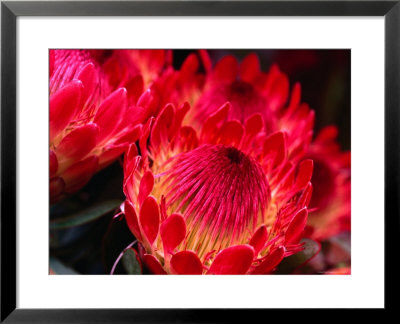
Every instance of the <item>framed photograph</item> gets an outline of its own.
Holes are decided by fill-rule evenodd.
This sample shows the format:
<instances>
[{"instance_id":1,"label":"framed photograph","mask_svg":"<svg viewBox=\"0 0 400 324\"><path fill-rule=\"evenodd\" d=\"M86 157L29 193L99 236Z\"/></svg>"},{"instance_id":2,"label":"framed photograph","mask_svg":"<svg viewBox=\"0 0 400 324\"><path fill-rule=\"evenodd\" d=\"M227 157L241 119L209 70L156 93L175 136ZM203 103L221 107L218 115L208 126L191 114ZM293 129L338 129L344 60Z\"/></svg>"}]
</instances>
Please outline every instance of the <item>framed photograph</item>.
<instances>
[{"instance_id":1,"label":"framed photograph","mask_svg":"<svg viewBox=\"0 0 400 324\"><path fill-rule=\"evenodd\" d=\"M394 239L398 234L398 202L400 4L396 1L133 1L120 2L4 1L1 6L1 85L1 322L33 322L207 322L234 321L238 311L261 315L271 309L392 309L395 301L389 298L397 280L390 262L397 253Z\"/></svg>"}]
</instances>

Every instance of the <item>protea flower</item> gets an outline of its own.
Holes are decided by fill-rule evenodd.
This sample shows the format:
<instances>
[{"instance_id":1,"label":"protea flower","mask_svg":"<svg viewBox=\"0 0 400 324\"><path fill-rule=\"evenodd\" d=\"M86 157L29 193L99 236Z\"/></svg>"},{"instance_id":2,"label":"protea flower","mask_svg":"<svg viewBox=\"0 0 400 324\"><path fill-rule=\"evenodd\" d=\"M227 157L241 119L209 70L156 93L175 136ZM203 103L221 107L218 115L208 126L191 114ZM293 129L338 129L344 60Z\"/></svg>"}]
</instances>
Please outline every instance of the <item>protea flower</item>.
<instances>
[{"instance_id":1,"label":"protea flower","mask_svg":"<svg viewBox=\"0 0 400 324\"><path fill-rule=\"evenodd\" d=\"M185 60L181 70L174 73L174 77L163 80L163 86L167 88L164 103L170 102L181 105L184 101L189 101L193 108L186 116L184 123L192 126L199 131L205 118L216 111L223 104L229 100L231 107L227 119L236 119L243 124L248 117L257 113L262 114L265 124L265 133L270 134L280 131L285 132L287 148L291 156L300 158L306 151L312 139L314 123L314 111L305 103L301 103L301 88L299 83L295 84L291 93L288 77L280 71L277 65L273 65L268 72L263 72L260 67L260 63L257 54L248 54L240 64L234 56L228 55L223 58L212 68L211 63L206 51L199 51L203 68L207 71L204 75L198 72L200 63L194 52Z\"/></svg>"},{"instance_id":2,"label":"protea flower","mask_svg":"<svg viewBox=\"0 0 400 324\"><path fill-rule=\"evenodd\" d=\"M314 160L314 171L312 181L315 189L309 207L314 210L309 216L308 223L312 229L311 237L316 240L320 241L333 236L343 231L350 231L351 195L351 178L350 170L351 158L350 151L342 151L336 140L338 133L337 127L333 126L328 126L321 130L311 145L305 157Z\"/></svg>"},{"instance_id":3,"label":"protea flower","mask_svg":"<svg viewBox=\"0 0 400 324\"><path fill-rule=\"evenodd\" d=\"M166 105L155 120L151 119L144 127L139 143L141 155L133 144L125 155L124 166L124 191L127 198L121 207L130 230L140 243L140 254L146 266L155 274L269 274L283 258L302 250L301 238L307 219L307 206L311 198L312 160L306 160L298 164L288 158L284 133L278 132L268 135L263 131L265 123L260 113L246 118L244 124L237 120L226 121L232 105L227 103L206 118L199 132L189 126L180 125L189 108L189 104L184 104L177 109L171 104Z\"/></svg>"},{"instance_id":4,"label":"protea flower","mask_svg":"<svg viewBox=\"0 0 400 324\"><path fill-rule=\"evenodd\" d=\"M139 97L143 92L151 87L155 81L159 79L164 73L164 71L170 68L172 64L172 50L131 50L125 49L123 50L112 50L106 51L103 55L107 57L104 61L103 68L108 77L108 81L114 88L125 87L129 95L128 99L130 104L136 104ZM159 101L153 104L159 106Z\"/></svg>"},{"instance_id":5,"label":"protea flower","mask_svg":"<svg viewBox=\"0 0 400 324\"><path fill-rule=\"evenodd\" d=\"M127 146L138 138L140 132L142 115L136 113L135 107L128 107L127 102L128 94L125 88L114 89L108 81L110 76L105 74L104 70L91 51L75 50L50 50L50 57L50 165L50 198L53 203L65 195L76 191L86 184L95 172L111 163L126 150Z\"/></svg>"},{"instance_id":6,"label":"protea flower","mask_svg":"<svg viewBox=\"0 0 400 324\"><path fill-rule=\"evenodd\" d=\"M310 213L309 224L313 230L312 238L321 240L350 228L350 153L341 151L336 139L337 135L337 128L333 126L324 128L312 143L315 113L306 103L301 102L301 83L295 83L291 92L288 77L280 71L277 65L273 65L267 73L261 71L259 59L256 54L248 54L239 65L235 57L228 55L223 58L212 68L208 63L205 53L201 51L207 72L201 91L192 88L195 95L194 108L184 120L198 129L206 116L215 112L223 102L229 101L232 107L227 118L234 118L242 122L254 113L260 113L263 117L267 134L271 134L280 131L285 133L288 152L290 158L295 161L310 159L314 160L314 175L312 180L314 191L311 207L315 211Z\"/></svg>"}]
</instances>

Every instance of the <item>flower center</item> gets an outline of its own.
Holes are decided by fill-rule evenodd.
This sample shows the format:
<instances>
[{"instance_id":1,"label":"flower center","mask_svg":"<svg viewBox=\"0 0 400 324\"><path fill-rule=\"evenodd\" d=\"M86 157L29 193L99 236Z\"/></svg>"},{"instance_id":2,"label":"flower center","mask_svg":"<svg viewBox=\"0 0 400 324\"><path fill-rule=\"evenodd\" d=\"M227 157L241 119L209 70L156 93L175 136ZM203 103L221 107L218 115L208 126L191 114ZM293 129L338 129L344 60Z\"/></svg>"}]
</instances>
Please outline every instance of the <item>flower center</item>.
<instances>
[{"instance_id":1,"label":"flower center","mask_svg":"<svg viewBox=\"0 0 400 324\"><path fill-rule=\"evenodd\" d=\"M168 213L182 213L186 219L188 235L185 244L187 249L194 250L200 255L204 255L214 249L220 249L230 245L243 243L249 238L249 234L264 218L266 208L270 199L270 193L269 186L261 166L253 159L234 147L230 147L222 145L203 145L187 153L182 153L172 160L169 170L165 174L162 185L165 189Z\"/></svg>"}]
</instances>

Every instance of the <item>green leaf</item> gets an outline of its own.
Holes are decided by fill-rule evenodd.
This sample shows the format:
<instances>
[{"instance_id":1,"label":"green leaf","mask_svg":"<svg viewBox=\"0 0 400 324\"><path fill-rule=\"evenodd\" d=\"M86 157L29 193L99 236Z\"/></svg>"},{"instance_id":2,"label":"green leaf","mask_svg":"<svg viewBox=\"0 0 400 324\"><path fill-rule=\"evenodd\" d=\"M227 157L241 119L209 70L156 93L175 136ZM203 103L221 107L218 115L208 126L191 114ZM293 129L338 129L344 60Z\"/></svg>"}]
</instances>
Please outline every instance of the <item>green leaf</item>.
<instances>
[{"instance_id":1,"label":"green leaf","mask_svg":"<svg viewBox=\"0 0 400 324\"><path fill-rule=\"evenodd\" d=\"M109 200L100 203L96 205L82 211L69 215L65 217L61 217L50 221L50 230L56 230L65 229L82 225L98 219L108 213L119 207L122 202L121 200Z\"/></svg>"},{"instance_id":2,"label":"green leaf","mask_svg":"<svg viewBox=\"0 0 400 324\"><path fill-rule=\"evenodd\" d=\"M76 275L80 274L78 273L72 269L66 266L58 260L52 257L50 257L49 264L50 270L52 270L54 274L58 275L60 274L65 275L63 274L70 275Z\"/></svg>"},{"instance_id":3,"label":"green leaf","mask_svg":"<svg viewBox=\"0 0 400 324\"><path fill-rule=\"evenodd\" d=\"M307 238L303 238L300 243L304 243L304 250L297 253L286 258L282 260L277 269L277 274L289 274L293 272L297 268L303 265L320 251L320 245L316 242L312 240Z\"/></svg>"},{"instance_id":4,"label":"green leaf","mask_svg":"<svg viewBox=\"0 0 400 324\"><path fill-rule=\"evenodd\" d=\"M142 270L140 262L138 260L136 252L134 249L130 248L125 251L122 258L122 263L124 268L128 274L133 274L135 275L142 274Z\"/></svg>"}]
</instances>

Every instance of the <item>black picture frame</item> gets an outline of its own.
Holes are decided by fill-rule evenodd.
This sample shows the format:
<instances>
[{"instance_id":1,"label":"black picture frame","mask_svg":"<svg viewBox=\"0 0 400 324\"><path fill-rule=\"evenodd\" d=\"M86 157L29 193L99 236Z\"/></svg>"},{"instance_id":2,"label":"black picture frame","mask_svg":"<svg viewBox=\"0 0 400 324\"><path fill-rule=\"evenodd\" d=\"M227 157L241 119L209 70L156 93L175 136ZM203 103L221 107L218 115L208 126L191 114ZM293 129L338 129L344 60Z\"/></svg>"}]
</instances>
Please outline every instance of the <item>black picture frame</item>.
<instances>
[{"instance_id":1,"label":"black picture frame","mask_svg":"<svg viewBox=\"0 0 400 324\"><path fill-rule=\"evenodd\" d=\"M393 260L398 258L399 219L399 183L400 179L399 164L400 147L399 143L400 113L400 0L389 1L196 1L74 1L70 2L52 1L2 1L1 6L1 322L10 323L84 323L173 322L177 323L198 322L232 322L238 319L238 313L251 312L251 318L259 318L272 310L261 309L255 310L229 309L200 310L190 309L78 309L16 309L16 141L16 21L18 16L384 16L385 22L385 184L385 310L393 310L397 305L395 290L399 282L396 268L392 266Z\"/></svg>"}]
</instances>

